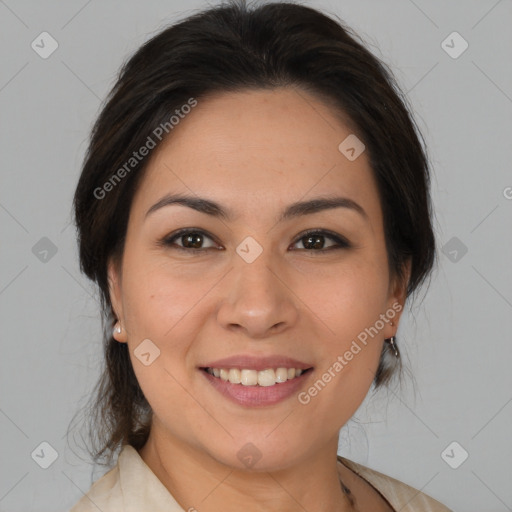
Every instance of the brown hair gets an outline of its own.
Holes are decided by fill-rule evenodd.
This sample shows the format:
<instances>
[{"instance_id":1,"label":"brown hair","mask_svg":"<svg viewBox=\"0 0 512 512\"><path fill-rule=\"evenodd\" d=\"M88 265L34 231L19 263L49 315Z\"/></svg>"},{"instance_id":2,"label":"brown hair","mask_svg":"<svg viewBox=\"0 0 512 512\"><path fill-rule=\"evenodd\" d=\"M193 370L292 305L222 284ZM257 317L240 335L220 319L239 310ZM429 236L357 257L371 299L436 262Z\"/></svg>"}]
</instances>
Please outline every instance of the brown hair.
<instances>
[{"instance_id":1,"label":"brown hair","mask_svg":"<svg viewBox=\"0 0 512 512\"><path fill-rule=\"evenodd\" d=\"M349 28L312 8L287 2L267 4L250 9L243 0L199 12L167 28L148 41L124 64L94 127L74 198L74 204L81 271L99 285L104 336L105 365L88 409L89 433L93 448L90 452L97 463L104 457L110 465L115 451L125 444L141 449L149 434L152 411L138 384L130 360L127 344L118 342L111 336L115 318L109 296L107 272L108 259L120 262L132 199L146 167L148 159L142 161L110 189L105 200L97 193L144 143L155 128L169 120L170 114L193 98L200 101L215 93L281 87L297 87L334 106L339 114L350 119L359 138L364 142L377 183L383 212L386 244L391 275L404 280L404 266L410 259L411 271L407 286L407 296L413 293L432 270L435 260L435 243L431 220L429 165L422 138L401 92L387 66L370 53ZM402 365L385 342L374 383L376 388L389 383L393 375L402 373Z\"/></svg>"}]
</instances>

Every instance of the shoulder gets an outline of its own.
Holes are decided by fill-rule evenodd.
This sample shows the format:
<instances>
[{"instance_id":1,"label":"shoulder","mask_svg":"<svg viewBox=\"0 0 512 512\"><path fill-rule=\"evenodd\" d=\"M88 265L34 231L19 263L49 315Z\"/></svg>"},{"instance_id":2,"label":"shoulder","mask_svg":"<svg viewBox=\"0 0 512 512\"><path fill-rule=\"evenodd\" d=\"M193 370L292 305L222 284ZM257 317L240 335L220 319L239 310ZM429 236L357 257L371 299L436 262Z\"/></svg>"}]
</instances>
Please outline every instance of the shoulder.
<instances>
[{"instance_id":1,"label":"shoulder","mask_svg":"<svg viewBox=\"0 0 512 512\"><path fill-rule=\"evenodd\" d=\"M139 512L143 510L150 510L154 512L183 512L183 510L165 487L146 464L135 449L129 445L124 445L119 455L116 466L96 481L89 490L74 506L69 512L114 512Z\"/></svg>"},{"instance_id":2,"label":"shoulder","mask_svg":"<svg viewBox=\"0 0 512 512\"><path fill-rule=\"evenodd\" d=\"M436 500L416 489L396 479L340 456L337 457L339 461L369 483L369 484L383 496L396 511L405 512L452 512L451 510Z\"/></svg>"},{"instance_id":3,"label":"shoulder","mask_svg":"<svg viewBox=\"0 0 512 512\"><path fill-rule=\"evenodd\" d=\"M118 503L121 496L119 473L119 466L117 465L105 474L95 482L93 484L87 493L83 495L81 499L77 502L69 512L90 512L99 510L109 510Z\"/></svg>"}]
</instances>

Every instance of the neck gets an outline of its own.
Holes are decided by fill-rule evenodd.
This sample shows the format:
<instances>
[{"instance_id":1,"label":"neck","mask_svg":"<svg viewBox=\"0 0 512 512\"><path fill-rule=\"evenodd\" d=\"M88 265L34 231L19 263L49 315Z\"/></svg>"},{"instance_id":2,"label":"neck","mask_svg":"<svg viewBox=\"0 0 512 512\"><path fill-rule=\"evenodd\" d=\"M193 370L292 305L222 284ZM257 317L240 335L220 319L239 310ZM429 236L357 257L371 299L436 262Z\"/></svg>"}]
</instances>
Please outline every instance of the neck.
<instances>
[{"instance_id":1,"label":"neck","mask_svg":"<svg viewBox=\"0 0 512 512\"><path fill-rule=\"evenodd\" d=\"M169 491L185 511L211 512L221 510L225 512L233 512L241 510L252 512L264 510L271 512L295 512L299 510L321 510L327 512L347 512L351 510L350 503L341 487L337 466L337 437L331 440L312 457L308 457L291 467L274 471L242 470L225 465L204 451L183 443L177 439L154 434L153 427L146 443L139 453L144 461Z\"/></svg>"}]
</instances>

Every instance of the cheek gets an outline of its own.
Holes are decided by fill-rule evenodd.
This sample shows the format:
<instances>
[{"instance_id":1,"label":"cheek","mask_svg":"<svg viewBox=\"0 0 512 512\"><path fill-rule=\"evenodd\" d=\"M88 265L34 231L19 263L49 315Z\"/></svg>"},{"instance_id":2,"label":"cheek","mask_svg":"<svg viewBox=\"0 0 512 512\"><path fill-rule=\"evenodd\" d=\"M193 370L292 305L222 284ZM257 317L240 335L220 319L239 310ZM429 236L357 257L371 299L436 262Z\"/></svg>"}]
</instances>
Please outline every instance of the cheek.
<instances>
[{"instance_id":1,"label":"cheek","mask_svg":"<svg viewBox=\"0 0 512 512\"><path fill-rule=\"evenodd\" d=\"M388 274L381 266L362 261L340 268L333 278L320 280L319 286L311 288L307 293L308 303L321 320L324 327L321 336L323 356L321 366L316 377L321 380L316 387L323 396L324 383L329 389L325 394L323 404L324 412L321 416L333 416L357 409L371 385L379 361L383 343L382 321L380 315L386 312L388 281ZM311 390L314 395L316 390Z\"/></svg>"},{"instance_id":2,"label":"cheek","mask_svg":"<svg viewBox=\"0 0 512 512\"><path fill-rule=\"evenodd\" d=\"M378 258L355 253L338 265L332 266L324 271L318 272L313 268L309 271L304 267L293 285L298 294L321 322L317 322L325 327L325 339L341 350L346 342L356 337L366 328L371 327L385 310L388 297L388 272Z\"/></svg>"},{"instance_id":3,"label":"cheek","mask_svg":"<svg viewBox=\"0 0 512 512\"><path fill-rule=\"evenodd\" d=\"M161 393L166 389L166 401L175 399L178 406L181 388L178 383L187 381L186 359L193 339L201 325L198 315L201 309L197 299L207 294L208 286L204 281L196 279L187 281L161 264L157 265L139 258L136 265L130 265L130 260L126 260L123 284L123 306L131 360L137 378L144 393L153 406L160 400Z\"/></svg>"},{"instance_id":4,"label":"cheek","mask_svg":"<svg viewBox=\"0 0 512 512\"><path fill-rule=\"evenodd\" d=\"M136 377L143 392L155 413L167 422L172 420L174 412L188 410L195 405L185 390L190 380L190 369L186 364L192 343L201 327L200 317L201 303L197 300L205 295L210 286L202 280L187 280L161 265L143 264L139 260L138 265L132 267L126 266L126 279L123 283L124 303L131 361ZM179 423L172 428L181 428ZM142 355L149 353L149 357Z\"/></svg>"},{"instance_id":5,"label":"cheek","mask_svg":"<svg viewBox=\"0 0 512 512\"><path fill-rule=\"evenodd\" d=\"M125 297L124 306L128 331L134 338L147 337L154 337L158 342L163 343L173 338L173 331L180 330L182 321L186 319L187 325L191 323L190 319L197 315L200 309L200 302L207 294L212 285L209 278L203 272L201 280L195 275L188 275L181 271L171 268L165 261L156 263L147 258L140 257L135 265L130 266L128 261L126 265L126 280L123 284L123 292Z\"/></svg>"}]
</instances>

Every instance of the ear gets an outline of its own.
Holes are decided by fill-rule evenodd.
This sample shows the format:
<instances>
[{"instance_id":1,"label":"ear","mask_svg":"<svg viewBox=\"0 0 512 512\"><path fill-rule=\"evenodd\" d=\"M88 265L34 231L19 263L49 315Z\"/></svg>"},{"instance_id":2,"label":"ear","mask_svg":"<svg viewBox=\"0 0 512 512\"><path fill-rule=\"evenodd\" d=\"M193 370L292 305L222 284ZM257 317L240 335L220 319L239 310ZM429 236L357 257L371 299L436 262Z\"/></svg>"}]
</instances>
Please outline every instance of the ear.
<instances>
[{"instance_id":1,"label":"ear","mask_svg":"<svg viewBox=\"0 0 512 512\"><path fill-rule=\"evenodd\" d=\"M394 325L386 324L386 330L385 337L388 338L395 335L398 328L399 321L404 309L407 296L407 286L409 282L411 271L411 259L409 258L404 265L403 276L402 278L396 277L390 281L387 309L391 314L388 315Z\"/></svg>"},{"instance_id":2,"label":"ear","mask_svg":"<svg viewBox=\"0 0 512 512\"><path fill-rule=\"evenodd\" d=\"M127 342L127 337L124 319L123 315L122 300L121 275L119 265L111 258L108 263L108 267L107 271L108 277L109 293L110 299L114 313L121 328L121 333L113 331L113 337L120 342Z\"/></svg>"}]
</instances>

